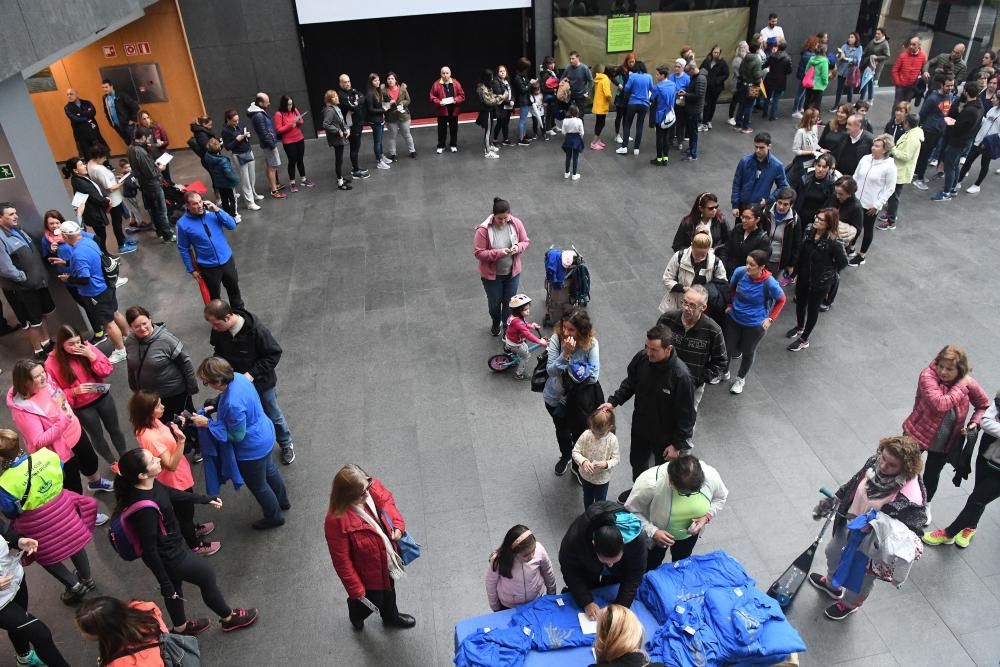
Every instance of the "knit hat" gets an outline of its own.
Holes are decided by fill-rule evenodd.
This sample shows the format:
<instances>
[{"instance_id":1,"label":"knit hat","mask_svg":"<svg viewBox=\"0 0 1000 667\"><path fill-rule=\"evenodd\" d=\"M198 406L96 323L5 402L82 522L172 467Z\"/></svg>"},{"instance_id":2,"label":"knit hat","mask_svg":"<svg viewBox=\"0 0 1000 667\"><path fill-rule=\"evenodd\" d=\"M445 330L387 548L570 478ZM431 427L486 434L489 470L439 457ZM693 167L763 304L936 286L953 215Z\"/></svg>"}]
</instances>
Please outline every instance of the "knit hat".
<instances>
[{"instance_id":1,"label":"knit hat","mask_svg":"<svg viewBox=\"0 0 1000 667\"><path fill-rule=\"evenodd\" d=\"M79 235L81 232L81 226L75 221L69 220L61 223L59 229L63 235Z\"/></svg>"}]
</instances>

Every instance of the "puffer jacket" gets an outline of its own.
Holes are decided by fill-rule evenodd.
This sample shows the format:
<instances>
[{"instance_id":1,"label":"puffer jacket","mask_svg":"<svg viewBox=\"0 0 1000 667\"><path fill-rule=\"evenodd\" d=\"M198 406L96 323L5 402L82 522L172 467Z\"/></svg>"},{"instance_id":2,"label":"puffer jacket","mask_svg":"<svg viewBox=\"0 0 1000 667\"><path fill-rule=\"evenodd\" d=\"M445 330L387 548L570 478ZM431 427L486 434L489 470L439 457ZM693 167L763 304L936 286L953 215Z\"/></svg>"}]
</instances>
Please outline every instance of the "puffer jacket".
<instances>
[{"instance_id":1,"label":"puffer jacket","mask_svg":"<svg viewBox=\"0 0 1000 667\"><path fill-rule=\"evenodd\" d=\"M128 383L132 391L141 390L158 393L162 398L173 397L186 392L191 395L198 394L198 384L192 362L180 340L166 328L163 323L155 323L153 332L144 339L139 339L131 332L126 339Z\"/></svg>"},{"instance_id":2,"label":"puffer jacket","mask_svg":"<svg viewBox=\"0 0 1000 667\"><path fill-rule=\"evenodd\" d=\"M685 249L679 250L672 255L664 271L662 279L666 292L659 306L659 312L663 313L680 308L682 303L685 289L693 285L698 277L698 284L704 285L715 280L727 281L727 276L724 264L711 247L708 251L705 267L701 272L701 276L696 276L691 257L692 252L690 246ZM678 285L680 290L675 289Z\"/></svg>"},{"instance_id":3,"label":"puffer jacket","mask_svg":"<svg viewBox=\"0 0 1000 667\"><path fill-rule=\"evenodd\" d=\"M197 147L192 146L192 150L202 159L207 151L207 143L212 138L217 138L210 129L196 122L192 122L189 126Z\"/></svg>"},{"instance_id":4,"label":"puffer jacket","mask_svg":"<svg viewBox=\"0 0 1000 667\"><path fill-rule=\"evenodd\" d=\"M203 160L204 166L209 173L214 187L225 189L225 188L232 189L238 187L240 183L239 177L236 173L231 161L228 157L219 153L213 153L209 151L205 153Z\"/></svg>"},{"instance_id":5,"label":"puffer jacket","mask_svg":"<svg viewBox=\"0 0 1000 667\"><path fill-rule=\"evenodd\" d=\"M811 224L806 230L794 263L798 279L809 286L810 291L820 291L830 284L838 273L847 266L848 259L842 242L838 239L830 239L825 235L818 240L815 239L814 229Z\"/></svg>"},{"instance_id":6,"label":"puffer jacket","mask_svg":"<svg viewBox=\"0 0 1000 667\"><path fill-rule=\"evenodd\" d=\"M925 451L929 448L946 416L953 408L956 412L957 418L946 446L946 451L950 449L959 438L960 432L965 426L970 407L975 408L967 423L979 425L985 412L990 405L990 399L979 384L973 379L967 384L957 382L950 386L940 381L935 370L936 363L932 361L919 375L913 409L902 425L903 433L914 437Z\"/></svg>"},{"instance_id":7,"label":"puffer jacket","mask_svg":"<svg viewBox=\"0 0 1000 667\"><path fill-rule=\"evenodd\" d=\"M98 506L94 498L63 489L58 496L44 505L35 509L26 511L11 522L14 529L24 537L29 537L38 541L38 549L31 557L26 557L28 562L35 561L42 565L49 565L62 562L85 547L92 540L92 531L95 524Z\"/></svg>"},{"instance_id":8,"label":"puffer jacket","mask_svg":"<svg viewBox=\"0 0 1000 667\"><path fill-rule=\"evenodd\" d=\"M13 386L8 390L7 401L16 429L23 438L25 449L29 454L46 447L58 454L63 464L73 457L73 447L79 442L82 430L79 420L72 411L68 414L58 408L59 400L66 400L63 392L57 387L50 384L40 391L49 392L46 403L49 409L43 410L33 401L16 394Z\"/></svg>"},{"instance_id":9,"label":"puffer jacket","mask_svg":"<svg viewBox=\"0 0 1000 667\"><path fill-rule=\"evenodd\" d=\"M334 568L342 582L350 599L359 599L369 590L388 590L393 586L389 572L385 542L376 532L375 528L358 516L354 509L348 508L340 517L327 513L324 528L328 547ZM378 520L387 534L391 534L383 512L388 514L394 528L406 532L406 526L392 495L378 479L373 479L369 492L378 513Z\"/></svg>"},{"instance_id":10,"label":"puffer jacket","mask_svg":"<svg viewBox=\"0 0 1000 667\"><path fill-rule=\"evenodd\" d=\"M904 133L896 144L892 154L896 167L896 184L908 184L912 182L916 163L924 138L923 128L917 127Z\"/></svg>"}]
</instances>

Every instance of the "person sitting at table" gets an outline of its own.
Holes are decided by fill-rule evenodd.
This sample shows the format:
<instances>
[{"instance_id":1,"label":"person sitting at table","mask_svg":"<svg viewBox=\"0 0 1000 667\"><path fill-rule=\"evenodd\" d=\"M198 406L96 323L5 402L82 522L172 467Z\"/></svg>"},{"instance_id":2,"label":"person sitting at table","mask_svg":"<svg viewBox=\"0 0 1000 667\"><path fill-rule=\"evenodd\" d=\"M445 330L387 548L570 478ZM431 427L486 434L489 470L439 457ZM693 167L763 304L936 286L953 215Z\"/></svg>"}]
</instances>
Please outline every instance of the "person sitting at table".
<instances>
[{"instance_id":1,"label":"person sitting at table","mask_svg":"<svg viewBox=\"0 0 1000 667\"><path fill-rule=\"evenodd\" d=\"M493 611L499 611L530 602L544 595L556 593L556 583L551 562L546 550L527 527L519 524L511 528L506 534L502 544L489 558L489 564L485 577L485 585L490 607Z\"/></svg>"},{"instance_id":2,"label":"person sitting at table","mask_svg":"<svg viewBox=\"0 0 1000 667\"><path fill-rule=\"evenodd\" d=\"M644 641L644 628L636 615L628 608L615 604L610 604L601 611L598 618L596 639L594 645L594 654L597 662L589 667L605 666L622 667L664 667L663 663L650 661L642 649Z\"/></svg>"},{"instance_id":3,"label":"person sitting at table","mask_svg":"<svg viewBox=\"0 0 1000 667\"><path fill-rule=\"evenodd\" d=\"M703 529L723 507L728 496L728 490L716 469L693 456L669 447L663 453L668 462L643 472L635 482L632 490L624 505L640 519L645 533L651 540L646 569L651 570L661 565L669 548L674 563L690 556Z\"/></svg>"},{"instance_id":4,"label":"person sitting at table","mask_svg":"<svg viewBox=\"0 0 1000 667\"><path fill-rule=\"evenodd\" d=\"M562 540L559 552L559 561L565 583L576 603L591 620L596 620L599 610L591 590L602 585L620 584L614 603L630 608L645 571L647 555L647 540L639 518L627 511L621 503L606 501L593 502L571 525Z\"/></svg>"}]
</instances>

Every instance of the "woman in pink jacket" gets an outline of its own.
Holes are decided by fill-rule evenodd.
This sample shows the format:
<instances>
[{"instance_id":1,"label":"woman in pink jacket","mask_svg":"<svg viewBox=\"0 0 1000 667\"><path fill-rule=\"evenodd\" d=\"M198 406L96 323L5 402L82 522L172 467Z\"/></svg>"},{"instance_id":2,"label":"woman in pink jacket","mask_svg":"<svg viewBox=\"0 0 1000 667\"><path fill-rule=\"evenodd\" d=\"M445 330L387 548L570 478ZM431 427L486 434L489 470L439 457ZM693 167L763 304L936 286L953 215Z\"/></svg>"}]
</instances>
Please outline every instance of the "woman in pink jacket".
<instances>
[{"instance_id":1,"label":"woman in pink jacket","mask_svg":"<svg viewBox=\"0 0 1000 667\"><path fill-rule=\"evenodd\" d=\"M545 549L536 539L530 529L523 525L516 525L508 531L499 549L491 554L485 578L485 586L490 608L494 611L500 611L530 602L544 595L556 593L556 583L551 561Z\"/></svg>"},{"instance_id":2,"label":"woman in pink jacket","mask_svg":"<svg viewBox=\"0 0 1000 667\"><path fill-rule=\"evenodd\" d=\"M93 345L82 340L81 335L68 325L62 325L57 333L54 351L44 363L51 383L62 390L97 452L109 464L113 464L128 448L119 426L116 407L110 392L110 385L105 382L115 369L106 355ZM111 451L104 436L105 428L117 453Z\"/></svg>"},{"instance_id":3,"label":"woman in pink jacket","mask_svg":"<svg viewBox=\"0 0 1000 667\"><path fill-rule=\"evenodd\" d=\"M979 429L981 420L991 402L982 388L971 376L971 368L966 353L960 348L948 345L944 347L930 364L920 374L912 412L903 423L903 433L912 436L927 453L927 457L923 477L927 492L927 524L931 522L930 502L935 494L940 474L948 458L948 453L952 447L958 446L959 437ZM975 409L966 424L970 405Z\"/></svg>"},{"instance_id":4,"label":"woman in pink jacket","mask_svg":"<svg viewBox=\"0 0 1000 667\"><path fill-rule=\"evenodd\" d=\"M301 186L306 187L313 187L314 183L306 177L304 165L305 139L301 127L304 123L304 115L294 104L293 100L287 96L281 96L279 108L274 115L275 130L283 145L288 161L288 171L290 192L299 192L295 180L296 167L301 177Z\"/></svg>"},{"instance_id":5,"label":"woman in pink jacket","mask_svg":"<svg viewBox=\"0 0 1000 667\"><path fill-rule=\"evenodd\" d=\"M97 492L111 492L114 488L112 482L101 477L98 471L98 459L88 438L62 391L57 387L49 384L47 372L42 364L32 359L26 359L16 362L12 372L12 385L7 395L7 404L11 412L14 423L25 443L27 453L33 453L45 447L57 453L63 465L64 488L82 494L81 474L88 479L88 489Z\"/></svg>"},{"instance_id":6,"label":"woman in pink jacket","mask_svg":"<svg viewBox=\"0 0 1000 667\"><path fill-rule=\"evenodd\" d=\"M20 535L38 541L37 551L21 559L25 565L35 561L64 585L65 590L60 596L63 602L70 605L80 602L86 593L94 589L89 560L85 548L92 538L92 531L98 516L96 500L64 489L61 466L56 453L43 448L29 455L22 450L18 433L8 429L0 429L0 510L9 519L14 530ZM72 573L62 562L70 559L77 571ZM100 515L104 520L98 523L106 522L108 517Z\"/></svg>"},{"instance_id":7,"label":"woman in pink jacket","mask_svg":"<svg viewBox=\"0 0 1000 667\"><path fill-rule=\"evenodd\" d=\"M518 290L521 267L521 255L531 244L521 221L510 214L510 205L505 199L494 198L492 215L477 226L474 238L474 254L479 263L479 271L487 297L489 313L492 321L491 335L500 336L501 325L508 317L509 301Z\"/></svg>"}]
</instances>

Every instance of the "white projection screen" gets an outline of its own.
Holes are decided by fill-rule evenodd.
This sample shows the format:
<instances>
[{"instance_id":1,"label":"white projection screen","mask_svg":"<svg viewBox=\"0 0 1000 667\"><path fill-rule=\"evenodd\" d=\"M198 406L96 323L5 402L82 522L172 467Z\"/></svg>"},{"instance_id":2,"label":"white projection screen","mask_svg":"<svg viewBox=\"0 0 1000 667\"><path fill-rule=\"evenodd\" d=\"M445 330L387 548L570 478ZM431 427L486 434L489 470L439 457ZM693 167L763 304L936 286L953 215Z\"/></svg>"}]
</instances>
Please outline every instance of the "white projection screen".
<instances>
[{"instance_id":1,"label":"white projection screen","mask_svg":"<svg viewBox=\"0 0 1000 667\"><path fill-rule=\"evenodd\" d=\"M532 0L340 0L296 0L299 24L336 22L417 15L490 10L530 8Z\"/></svg>"}]
</instances>

